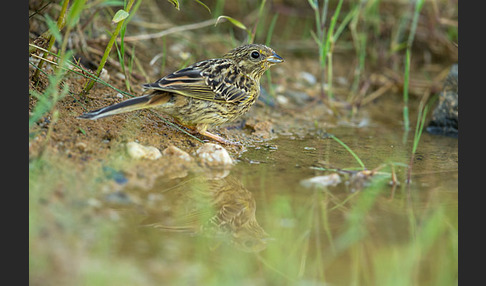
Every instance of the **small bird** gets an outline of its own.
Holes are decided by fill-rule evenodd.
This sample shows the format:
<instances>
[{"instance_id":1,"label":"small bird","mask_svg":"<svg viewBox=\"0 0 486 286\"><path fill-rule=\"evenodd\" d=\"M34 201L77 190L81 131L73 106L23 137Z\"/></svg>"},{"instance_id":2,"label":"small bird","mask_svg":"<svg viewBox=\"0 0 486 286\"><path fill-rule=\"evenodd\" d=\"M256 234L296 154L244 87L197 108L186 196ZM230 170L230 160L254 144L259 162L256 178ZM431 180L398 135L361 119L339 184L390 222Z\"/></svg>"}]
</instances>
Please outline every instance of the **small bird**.
<instances>
[{"instance_id":1,"label":"small bird","mask_svg":"<svg viewBox=\"0 0 486 286\"><path fill-rule=\"evenodd\" d=\"M207 131L208 127L220 125L234 120L247 112L260 95L260 78L273 64L284 62L283 58L276 54L273 49L261 44L247 44L236 48L228 52L221 58L210 59L201 61L174 72L152 83L142 85L146 94L122 102L83 114L77 118L90 119L97 119L117 114L148 108L159 110L175 119L181 125L195 132L221 143L239 145L239 143L228 140L220 136Z\"/></svg>"}]
</instances>

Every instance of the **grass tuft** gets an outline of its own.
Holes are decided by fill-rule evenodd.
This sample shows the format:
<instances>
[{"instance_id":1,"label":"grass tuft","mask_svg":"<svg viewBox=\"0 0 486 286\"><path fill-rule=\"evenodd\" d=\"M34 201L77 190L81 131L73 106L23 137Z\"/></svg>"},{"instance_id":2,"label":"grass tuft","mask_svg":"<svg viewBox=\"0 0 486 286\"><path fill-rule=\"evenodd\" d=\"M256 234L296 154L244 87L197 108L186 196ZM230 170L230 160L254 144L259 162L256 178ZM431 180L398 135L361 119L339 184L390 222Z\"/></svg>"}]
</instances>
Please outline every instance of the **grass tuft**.
<instances>
[{"instance_id":1,"label":"grass tuft","mask_svg":"<svg viewBox=\"0 0 486 286\"><path fill-rule=\"evenodd\" d=\"M104 67L114 44L117 39L118 35L122 29L128 22L127 20L128 16L118 21L115 29L111 35L110 39L106 47L103 55L101 60L95 73L97 78L99 77ZM83 93L85 94L89 92L95 83L97 81L91 80L86 83ZM135 1L136 0L130 0L124 10L127 15L130 11ZM115 13L115 18L117 15Z\"/></svg>"}]
</instances>

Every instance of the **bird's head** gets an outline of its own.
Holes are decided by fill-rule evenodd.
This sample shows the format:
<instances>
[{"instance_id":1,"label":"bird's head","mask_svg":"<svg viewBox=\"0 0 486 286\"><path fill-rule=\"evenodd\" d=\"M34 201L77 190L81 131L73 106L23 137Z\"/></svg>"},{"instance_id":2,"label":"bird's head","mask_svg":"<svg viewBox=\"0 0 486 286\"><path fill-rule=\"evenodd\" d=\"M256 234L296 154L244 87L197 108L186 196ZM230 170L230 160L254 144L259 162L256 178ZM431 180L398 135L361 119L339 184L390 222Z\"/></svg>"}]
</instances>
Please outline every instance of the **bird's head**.
<instances>
[{"instance_id":1,"label":"bird's head","mask_svg":"<svg viewBox=\"0 0 486 286\"><path fill-rule=\"evenodd\" d=\"M235 61L241 69L243 73L255 79L260 79L264 72L270 68L274 64L283 62L285 60L273 51L274 50L264 45L260 44L248 44L236 48L228 52L224 57Z\"/></svg>"}]
</instances>

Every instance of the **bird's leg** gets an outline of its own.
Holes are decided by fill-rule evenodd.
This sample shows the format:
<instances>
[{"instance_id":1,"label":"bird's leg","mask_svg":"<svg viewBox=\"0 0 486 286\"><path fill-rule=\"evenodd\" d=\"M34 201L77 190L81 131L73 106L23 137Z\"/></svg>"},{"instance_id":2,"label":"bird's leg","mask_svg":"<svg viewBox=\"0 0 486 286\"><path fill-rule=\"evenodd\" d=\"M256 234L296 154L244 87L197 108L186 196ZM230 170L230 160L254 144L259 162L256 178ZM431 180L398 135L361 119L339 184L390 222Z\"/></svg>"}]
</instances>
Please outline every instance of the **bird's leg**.
<instances>
[{"instance_id":1,"label":"bird's leg","mask_svg":"<svg viewBox=\"0 0 486 286\"><path fill-rule=\"evenodd\" d=\"M206 124L201 124L196 127L198 133L202 135L212 139L220 143L230 145L236 145L240 146L242 145L241 143L228 140L218 135L208 132L207 129L208 125Z\"/></svg>"},{"instance_id":2,"label":"bird's leg","mask_svg":"<svg viewBox=\"0 0 486 286\"><path fill-rule=\"evenodd\" d=\"M211 133L207 131L208 125L206 124L198 124L197 126L187 125L180 122L176 120L177 123L182 126L190 130L191 133L196 134L200 134L207 137L212 139L220 143L230 145L235 145L239 146L243 145L241 143L228 140L218 135Z\"/></svg>"},{"instance_id":3,"label":"bird's leg","mask_svg":"<svg viewBox=\"0 0 486 286\"><path fill-rule=\"evenodd\" d=\"M199 132L200 134L212 139L220 143L230 145L234 145L241 146L242 144L238 142L228 140L218 135L211 133L207 131L203 131L205 132Z\"/></svg>"}]
</instances>

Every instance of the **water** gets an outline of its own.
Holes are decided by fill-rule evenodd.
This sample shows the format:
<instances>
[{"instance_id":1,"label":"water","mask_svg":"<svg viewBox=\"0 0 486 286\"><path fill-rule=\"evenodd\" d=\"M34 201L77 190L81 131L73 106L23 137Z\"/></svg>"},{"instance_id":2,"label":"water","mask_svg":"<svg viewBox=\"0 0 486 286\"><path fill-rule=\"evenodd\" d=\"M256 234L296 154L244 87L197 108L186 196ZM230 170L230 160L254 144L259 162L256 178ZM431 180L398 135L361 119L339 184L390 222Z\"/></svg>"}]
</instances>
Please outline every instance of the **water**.
<instances>
[{"instance_id":1,"label":"water","mask_svg":"<svg viewBox=\"0 0 486 286\"><path fill-rule=\"evenodd\" d=\"M405 139L398 120L384 122L372 117L374 123L362 128L340 126L328 130L310 129L304 137L293 134L279 135L277 139L250 148L238 158L238 162L228 173L216 177L205 174L193 174L177 179L160 178L151 190L125 190L127 194L139 196L137 207L116 208L123 223L118 236L120 256L136 262L150 281L164 281L164 285L455 285L457 280L458 178L458 166L457 139L423 134L413 164L410 184L406 183L412 143L412 132ZM304 179L337 173L342 181L335 186L305 188L301 183ZM360 164L341 145L328 137L331 132L355 152L368 170L376 169L376 173L359 178ZM396 175L396 184L390 184L392 173Z\"/></svg>"}]
</instances>

